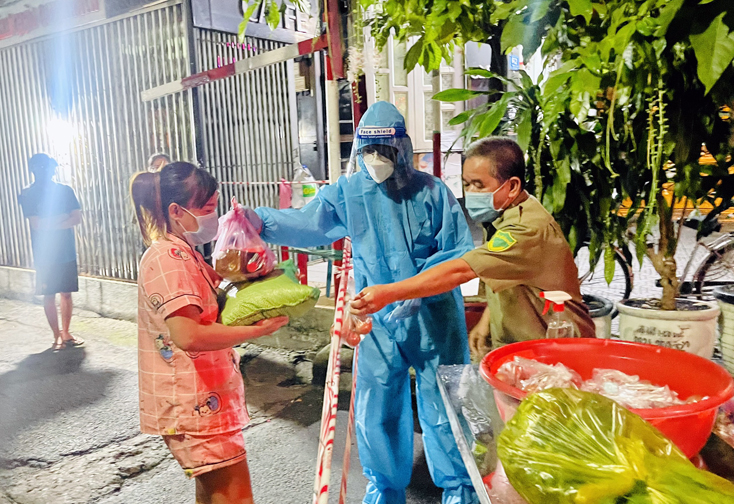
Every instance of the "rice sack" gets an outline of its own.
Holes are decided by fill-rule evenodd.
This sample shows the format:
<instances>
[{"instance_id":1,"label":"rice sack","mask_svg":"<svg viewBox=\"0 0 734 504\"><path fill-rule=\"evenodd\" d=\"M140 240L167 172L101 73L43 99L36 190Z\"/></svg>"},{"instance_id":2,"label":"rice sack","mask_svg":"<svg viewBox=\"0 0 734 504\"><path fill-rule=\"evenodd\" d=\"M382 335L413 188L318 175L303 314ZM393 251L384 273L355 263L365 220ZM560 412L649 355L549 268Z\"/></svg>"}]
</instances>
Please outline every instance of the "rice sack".
<instances>
[{"instance_id":1,"label":"rice sack","mask_svg":"<svg viewBox=\"0 0 734 504\"><path fill-rule=\"evenodd\" d=\"M229 292L221 316L222 323L226 325L251 325L261 320L281 316L287 316L291 318L297 318L304 315L315 306L320 294L320 290L299 283L296 274L296 266L292 260L281 262L276 269L266 276L253 281L236 284L236 291Z\"/></svg>"}]
</instances>

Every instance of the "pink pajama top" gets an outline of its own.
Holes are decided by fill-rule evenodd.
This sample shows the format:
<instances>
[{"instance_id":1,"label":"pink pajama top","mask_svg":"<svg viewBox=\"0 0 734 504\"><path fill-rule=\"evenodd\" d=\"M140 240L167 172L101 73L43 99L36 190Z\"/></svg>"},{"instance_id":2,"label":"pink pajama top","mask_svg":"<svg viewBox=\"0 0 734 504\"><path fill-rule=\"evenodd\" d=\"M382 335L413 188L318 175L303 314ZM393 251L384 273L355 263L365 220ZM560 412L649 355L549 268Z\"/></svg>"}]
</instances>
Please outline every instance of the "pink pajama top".
<instances>
[{"instance_id":1,"label":"pink pajama top","mask_svg":"<svg viewBox=\"0 0 734 504\"><path fill-rule=\"evenodd\" d=\"M138 333L139 391L141 431L148 434L171 435L184 433L215 434L230 432L244 427L249 421L245 405L244 386L239 367L239 355L232 349L203 352L187 352L177 348L171 339L164 320L181 308L192 305L200 309L202 324L214 323L218 317L216 291L220 278L186 242L169 234L167 239L155 241L141 259L138 283Z\"/></svg>"}]
</instances>

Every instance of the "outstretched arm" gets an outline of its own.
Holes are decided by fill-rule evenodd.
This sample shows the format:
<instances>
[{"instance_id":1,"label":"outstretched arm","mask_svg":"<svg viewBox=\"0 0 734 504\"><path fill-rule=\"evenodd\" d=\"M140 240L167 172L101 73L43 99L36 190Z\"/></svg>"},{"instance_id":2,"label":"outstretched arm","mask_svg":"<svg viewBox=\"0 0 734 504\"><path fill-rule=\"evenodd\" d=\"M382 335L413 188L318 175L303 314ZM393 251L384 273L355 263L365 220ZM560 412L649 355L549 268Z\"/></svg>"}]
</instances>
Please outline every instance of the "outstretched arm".
<instances>
[{"instance_id":1,"label":"outstretched arm","mask_svg":"<svg viewBox=\"0 0 734 504\"><path fill-rule=\"evenodd\" d=\"M391 284L370 286L364 289L357 295L351 303L351 311L359 315L363 315L377 312L389 304L404 300L434 296L447 292L477 277L477 275L463 259L454 259L435 266L411 278Z\"/></svg>"},{"instance_id":2,"label":"outstretched arm","mask_svg":"<svg viewBox=\"0 0 734 504\"><path fill-rule=\"evenodd\" d=\"M279 210L263 207L257 208L255 211L262 221L260 236L264 241L275 244L296 247L311 247L331 244L347 235L346 220L339 190L336 184L322 188L315 199L300 210L289 209L285 210Z\"/></svg>"}]
</instances>

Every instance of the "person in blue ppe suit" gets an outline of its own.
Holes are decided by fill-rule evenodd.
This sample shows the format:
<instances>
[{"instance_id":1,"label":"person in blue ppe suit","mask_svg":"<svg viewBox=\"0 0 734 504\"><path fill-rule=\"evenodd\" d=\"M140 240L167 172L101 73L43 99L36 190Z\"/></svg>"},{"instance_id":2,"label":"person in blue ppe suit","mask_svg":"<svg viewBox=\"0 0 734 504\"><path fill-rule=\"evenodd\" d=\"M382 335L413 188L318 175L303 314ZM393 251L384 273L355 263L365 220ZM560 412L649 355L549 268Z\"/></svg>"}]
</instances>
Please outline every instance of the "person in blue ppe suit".
<instances>
[{"instance_id":1,"label":"person in blue ppe suit","mask_svg":"<svg viewBox=\"0 0 734 504\"><path fill-rule=\"evenodd\" d=\"M309 247L326 245L347 236L351 237L356 289L406 279L447 260L458 258L474 248L469 229L459 204L439 178L414 170L412 142L405 132L405 119L391 103L377 102L368 109L360 122L352 157L361 170L340 178L336 184L321 188L314 200L299 210L256 209L256 228L261 225L261 236L266 242L296 247ZM469 363L468 341L460 289L430 298L388 306L373 316L373 329L360 345L355 407L355 424L360 460L368 482L364 504L404 504L413 464L413 428L409 368L416 371L418 415L422 429L427 463L434 483L443 489L443 504L470 504L478 501L454 440L437 384L436 372L439 365Z\"/></svg>"}]
</instances>

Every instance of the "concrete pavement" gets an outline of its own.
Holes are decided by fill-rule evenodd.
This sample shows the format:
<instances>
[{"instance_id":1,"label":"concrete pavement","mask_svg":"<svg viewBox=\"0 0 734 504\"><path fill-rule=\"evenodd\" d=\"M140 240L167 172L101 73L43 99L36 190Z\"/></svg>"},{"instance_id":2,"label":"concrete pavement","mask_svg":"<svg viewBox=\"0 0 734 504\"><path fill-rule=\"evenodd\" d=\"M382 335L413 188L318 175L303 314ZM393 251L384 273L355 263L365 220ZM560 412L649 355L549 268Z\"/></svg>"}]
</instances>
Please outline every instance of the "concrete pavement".
<instances>
[{"instance_id":1,"label":"concrete pavement","mask_svg":"<svg viewBox=\"0 0 734 504\"><path fill-rule=\"evenodd\" d=\"M115 504L192 503L194 492L194 482L187 480L159 437L141 435L138 429L136 326L132 323L103 318L89 312L76 312L71 331L87 341L84 347L51 353L52 338L40 306L0 298L0 451L0 504ZM257 504L309 503L312 489L323 389L309 385L310 365L303 352L272 349L252 345L242 351L247 388L247 401L253 422L244 430L255 498ZM428 477L419 434L415 434L416 465L407 500L411 504L440 502L440 494ZM338 491L347 412L340 410L331 487ZM360 502L365 483L354 446L352 452L348 502ZM348 394L341 394L341 410L348 408Z\"/></svg>"}]
</instances>

